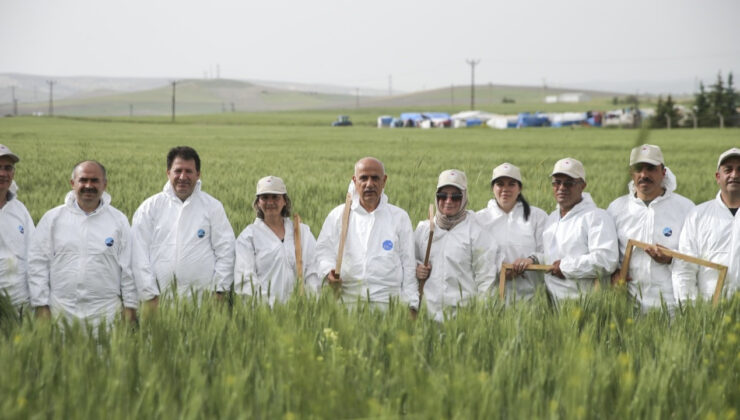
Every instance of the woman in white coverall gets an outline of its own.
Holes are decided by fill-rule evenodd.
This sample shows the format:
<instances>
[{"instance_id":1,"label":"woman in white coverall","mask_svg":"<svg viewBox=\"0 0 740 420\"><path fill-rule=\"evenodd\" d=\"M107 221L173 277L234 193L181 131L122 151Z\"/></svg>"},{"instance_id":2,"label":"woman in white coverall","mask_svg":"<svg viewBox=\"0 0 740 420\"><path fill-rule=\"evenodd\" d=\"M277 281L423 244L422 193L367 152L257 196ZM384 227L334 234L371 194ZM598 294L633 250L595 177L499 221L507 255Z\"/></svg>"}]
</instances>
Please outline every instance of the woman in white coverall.
<instances>
[{"instance_id":1,"label":"woman in white coverall","mask_svg":"<svg viewBox=\"0 0 740 420\"><path fill-rule=\"evenodd\" d=\"M536 207L531 207L521 193L523 186L520 169L509 163L503 163L493 170L491 185L494 198L489 201L487 207L476 213L479 224L492 236L499 246L504 263L512 263L514 278L506 284L506 299L528 300L532 298L538 285L542 285L544 281L543 272L523 271L531 264L539 264L537 254L543 255L542 233L547 219L546 212Z\"/></svg>"},{"instance_id":2,"label":"woman in white coverall","mask_svg":"<svg viewBox=\"0 0 740 420\"><path fill-rule=\"evenodd\" d=\"M417 261L416 275L426 301L429 314L437 321L443 321L446 315L454 315L456 308L464 305L476 296L488 296L497 276L497 269L499 265L498 248L489 235L478 225L474 212L466 209L467 201L467 182L465 174L461 171L453 169L444 171L439 176L435 200L437 211L434 221L435 226L428 266L423 265L429 239L430 221L421 221L415 230L415 253Z\"/></svg>"},{"instance_id":3,"label":"woman in white coverall","mask_svg":"<svg viewBox=\"0 0 740 420\"><path fill-rule=\"evenodd\" d=\"M260 294L272 306L276 301L283 302L287 300L293 291L297 279L294 228L293 222L290 218L291 212L291 203L285 184L281 178L269 176L258 180L256 196L253 206L258 216L254 223L246 227L236 240L235 252L234 289L237 294L250 295ZM301 223L300 228L304 281L307 286L317 284L315 265L315 239L307 225Z\"/></svg>"}]
</instances>

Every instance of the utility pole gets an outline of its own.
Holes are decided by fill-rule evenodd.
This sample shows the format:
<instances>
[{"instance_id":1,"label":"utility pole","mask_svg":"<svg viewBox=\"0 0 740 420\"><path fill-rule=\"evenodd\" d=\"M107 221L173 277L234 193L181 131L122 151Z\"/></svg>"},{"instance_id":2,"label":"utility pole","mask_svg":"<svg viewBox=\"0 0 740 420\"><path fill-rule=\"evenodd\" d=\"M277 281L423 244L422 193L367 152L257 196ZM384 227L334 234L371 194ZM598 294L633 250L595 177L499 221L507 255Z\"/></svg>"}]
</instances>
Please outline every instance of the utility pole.
<instances>
[{"instance_id":1,"label":"utility pole","mask_svg":"<svg viewBox=\"0 0 740 420\"><path fill-rule=\"evenodd\" d=\"M53 116L53 86L56 82L52 80L47 80L47 84L49 85L49 116Z\"/></svg>"},{"instance_id":2,"label":"utility pole","mask_svg":"<svg viewBox=\"0 0 740 420\"><path fill-rule=\"evenodd\" d=\"M473 110L475 109L475 66L479 64L480 60L481 59L475 60L470 59L472 60L466 60L467 64L471 65L471 104L470 109Z\"/></svg>"},{"instance_id":3,"label":"utility pole","mask_svg":"<svg viewBox=\"0 0 740 420\"><path fill-rule=\"evenodd\" d=\"M11 90L13 107L13 115L16 116L18 115L18 106L17 108L18 101L15 96L15 86L11 86Z\"/></svg>"},{"instance_id":4,"label":"utility pole","mask_svg":"<svg viewBox=\"0 0 740 420\"><path fill-rule=\"evenodd\" d=\"M172 109L171 122L175 123L176 107L175 108L176 101L176 87L177 81L173 81L171 82L172 88Z\"/></svg>"}]
</instances>

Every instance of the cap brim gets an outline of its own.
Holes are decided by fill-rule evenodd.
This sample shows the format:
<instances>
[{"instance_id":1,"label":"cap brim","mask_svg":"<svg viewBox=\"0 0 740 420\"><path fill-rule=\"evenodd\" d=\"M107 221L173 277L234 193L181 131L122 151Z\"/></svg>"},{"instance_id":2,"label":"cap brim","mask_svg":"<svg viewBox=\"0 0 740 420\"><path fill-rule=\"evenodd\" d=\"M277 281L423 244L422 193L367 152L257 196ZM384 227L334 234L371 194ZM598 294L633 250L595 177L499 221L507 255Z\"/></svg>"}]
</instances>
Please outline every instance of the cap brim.
<instances>
[{"instance_id":1,"label":"cap brim","mask_svg":"<svg viewBox=\"0 0 740 420\"><path fill-rule=\"evenodd\" d=\"M722 157L720 161L718 163L718 168L727 160L732 157L740 157L740 153L731 153L727 155Z\"/></svg>"},{"instance_id":2,"label":"cap brim","mask_svg":"<svg viewBox=\"0 0 740 420\"><path fill-rule=\"evenodd\" d=\"M650 164L655 166L662 165L663 163L659 161L653 159L643 158L631 164L630 166L633 166L641 163L645 163Z\"/></svg>"},{"instance_id":3,"label":"cap brim","mask_svg":"<svg viewBox=\"0 0 740 420\"><path fill-rule=\"evenodd\" d=\"M3 155L0 155L0 157L7 157L11 159L15 163L19 162L20 160L18 156L12 153L7 153Z\"/></svg>"}]
</instances>

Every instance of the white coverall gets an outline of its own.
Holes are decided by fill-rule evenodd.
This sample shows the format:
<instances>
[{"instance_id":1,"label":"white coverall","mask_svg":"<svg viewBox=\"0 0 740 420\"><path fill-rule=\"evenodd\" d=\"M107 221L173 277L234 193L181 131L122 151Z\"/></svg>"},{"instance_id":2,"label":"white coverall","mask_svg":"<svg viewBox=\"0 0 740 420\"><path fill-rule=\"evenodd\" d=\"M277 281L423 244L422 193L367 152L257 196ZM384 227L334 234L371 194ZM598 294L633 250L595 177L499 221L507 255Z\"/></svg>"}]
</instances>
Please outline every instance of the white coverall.
<instances>
[{"instance_id":1,"label":"white coverall","mask_svg":"<svg viewBox=\"0 0 740 420\"><path fill-rule=\"evenodd\" d=\"M591 290L597 277L608 280L616 268L618 259L618 241L614 223L606 211L596 207L589 193L583 192L581 201L576 205L561 219L559 207L548 216L546 227L543 233L544 259L546 265L560 259L560 269L566 278L562 279L551 274L545 274L545 284L556 302L561 299L576 298L581 294Z\"/></svg>"},{"instance_id":2,"label":"white coverall","mask_svg":"<svg viewBox=\"0 0 740 420\"><path fill-rule=\"evenodd\" d=\"M24 204L17 199L17 187L14 180L9 191L6 204L0 210L0 293L7 293L13 305L20 306L29 303L29 296L27 278L28 263L27 256L30 242L30 238L34 231L33 221Z\"/></svg>"},{"instance_id":3,"label":"white coverall","mask_svg":"<svg viewBox=\"0 0 740 420\"><path fill-rule=\"evenodd\" d=\"M698 205L687 215L679 241L679 252L729 267L722 294L729 296L740 288L740 280L738 276L738 267L740 255L740 220L738 215L733 216L721 198L719 191L716 198ZM714 293L718 277L718 270L690 263L674 258L673 263L673 289L676 300L682 302L689 300L694 300L699 296L706 299L711 299Z\"/></svg>"},{"instance_id":4,"label":"white coverall","mask_svg":"<svg viewBox=\"0 0 740 420\"><path fill-rule=\"evenodd\" d=\"M677 251L682 227L686 216L695 205L690 200L674 192L676 188L676 180L672 172L666 168L666 175L663 181L664 194L656 198L647 206L637 195L633 180L628 184L629 194L619 197L610 204L607 211L615 222L619 241L620 256L619 260L620 266L625 254L627 242L631 239L652 244L658 244ZM652 308L661 307L661 297L670 310L675 306L671 275L671 264L662 264L655 261L642 249L635 247L630 258L629 276L633 279L628 284L629 293L638 301L643 311Z\"/></svg>"},{"instance_id":5,"label":"white coverall","mask_svg":"<svg viewBox=\"0 0 740 420\"><path fill-rule=\"evenodd\" d=\"M30 299L32 307L49 306L53 317L62 316L69 320L86 320L97 326L104 317L110 324L120 313L122 300L125 307L135 309L138 305L137 292L130 268L131 249L129 221L124 214L110 205L111 196L104 192L101 199L101 205L89 215L77 206L74 190L66 195L65 204L48 211L41 219L32 237L29 252L29 283Z\"/></svg>"},{"instance_id":6,"label":"white coverall","mask_svg":"<svg viewBox=\"0 0 740 420\"><path fill-rule=\"evenodd\" d=\"M430 255L431 272L424 286L424 295L430 315L437 321L444 321L444 308L454 308L458 305L465 306L468 301L478 296L488 298L492 292L492 287L497 277L500 260L498 246L484 229L476 222L474 211L468 210L466 218L448 231L435 226ZM416 262L423 265L429 238L429 220L419 222L414 234Z\"/></svg>"},{"instance_id":7,"label":"white coverall","mask_svg":"<svg viewBox=\"0 0 740 420\"><path fill-rule=\"evenodd\" d=\"M495 199L491 199L485 209L480 210L476 214L479 223L493 238L498 245L503 258L503 263L512 263L519 258L526 258L533 255L541 257L544 251L543 247L542 236L548 216L546 212L536 207L530 206L530 214L528 220L524 220L523 204L518 201L509 213L504 212L498 205ZM506 301L513 299L515 293L516 299L530 300L534 295L536 287L544 282L542 271L527 271L522 275L506 283ZM494 285L498 286L498 277Z\"/></svg>"},{"instance_id":8,"label":"white coverall","mask_svg":"<svg viewBox=\"0 0 740 420\"><path fill-rule=\"evenodd\" d=\"M387 304L391 297L398 297L411 308L418 309L419 300L418 285L415 274L414 239L410 218L405 211L389 203L386 195L382 194L378 207L369 214L360 204L358 195L354 192L340 276L342 280L342 297L345 303L353 304L359 299L376 303ZM343 204L332 210L326 218L316 243L316 257L318 261L318 281L322 281L335 266L341 231L341 221L344 208Z\"/></svg>"},{"instance_id":9,"label":"white coverall","mask_svg":"<svg viewBox=\"0 0 740 420\"><path fill-rule=\"evenodd\" d=\"M252 295L259 292L272 306L276 300L280 302L286 301L292 293L297 280L294 230L293 221L288 217L283 218L285 234L282 242L264 221L258 218L250 225L246 227L236 240L235 253L234 282L234 291L239 294ZM320 283L317 276L315 265L315 249L316 241L308 226L302 223L300 227L303 268L303 278L308 290L314 293L313 287Z\"/></svg>"},{"instance_id":10,"label":"white coverall","mask_svg":"<svg viewBox=\"0 0 740 420\"><path fill-rule=\"evenodd\" d=\"M133 243L132 267L141 300L148 300L176 287L178 295L189 296L192 290L197 293L205 290L226 292L233 281L235 239L232 227L220 202L200 189L202 181L198 180L192 194L183 202L178 198L169 182L165 184L163 191L145 200L135 212L132 225Z\"/></svg>"}]
</instances>

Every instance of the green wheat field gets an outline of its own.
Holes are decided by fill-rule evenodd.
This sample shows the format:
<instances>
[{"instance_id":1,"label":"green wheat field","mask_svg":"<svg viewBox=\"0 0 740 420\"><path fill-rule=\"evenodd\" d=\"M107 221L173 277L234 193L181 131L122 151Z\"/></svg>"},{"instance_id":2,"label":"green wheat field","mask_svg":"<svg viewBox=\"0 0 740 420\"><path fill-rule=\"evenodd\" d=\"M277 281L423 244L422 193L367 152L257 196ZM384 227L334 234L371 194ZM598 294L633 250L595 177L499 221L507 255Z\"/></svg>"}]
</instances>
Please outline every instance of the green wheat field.
<instances>
[{"instance_id":1,"label":"green wheat field","mask_svg":"<svg viewBox=\"0 0 740 420\"><path fill-rule=\"evenodd\" d=\"M83 325L50 325L25 314L20 320L6 300L0 300L0 417L11 419L44 418L253 418L276 419L331 418L539 418L566 419L615 418L738 419L740 408L740 295L715 306L702 302L678 309L673 318L660 310L640 315L622 289L608 288L553 309L542 289L532 302L505 306L495 296L460 310L457 317L440 325L428 319L424 310L414 322L402 305L393 303L386 314L362 305L350 312L328 293L317 298L295 297L271 310L266 303L251 299L220 302L207 296L201 303L166 298L155 316L141 318L137 327L118 323L95 332ZM355 161L370 154L386 163L389 201L407 210L414 224L423 219L434 195L437 176L443 169L456 168L468 173L470 209L480 210L490 198L490 170L506 160L521 167L525 194L531 204L550 212L554 207L548 175L556 160L570 155L586 165L588 190L601 208L627 190L629 149L644 142L662 146L667 166L678 176L678 192L698 203L714 198L718 188L713 178L719 153L740 143L737 129L686 130L530 129L499 131L483 128L452 130L382 129L372 128L373 110L352 116L358 125L348 128L326 127L337 113L320 111L181 117L174 124L163 118L118 119L0 118L0 140L22 158L15 168L19 194L37 223L45 211L62 203L73 165L81 159L99 159L107 168L112 204L130 217L145 198L161 190L166 181L165 155L171 146L190 145L200 152L203 189L222 201L237 236L256 217L251 207L257 180L267 174L283 177L296 210L317 236L327 213L344 199Z\"/></svg>"}]
</instances>

